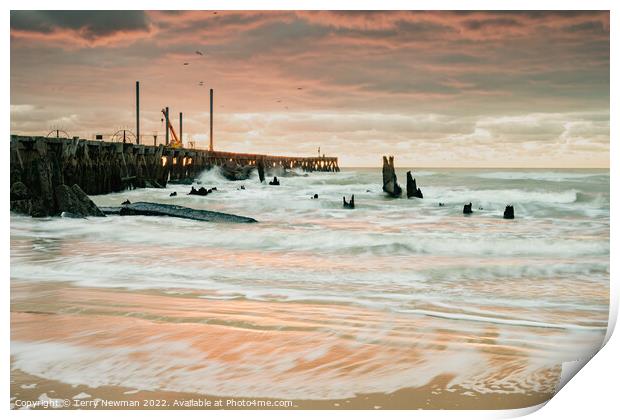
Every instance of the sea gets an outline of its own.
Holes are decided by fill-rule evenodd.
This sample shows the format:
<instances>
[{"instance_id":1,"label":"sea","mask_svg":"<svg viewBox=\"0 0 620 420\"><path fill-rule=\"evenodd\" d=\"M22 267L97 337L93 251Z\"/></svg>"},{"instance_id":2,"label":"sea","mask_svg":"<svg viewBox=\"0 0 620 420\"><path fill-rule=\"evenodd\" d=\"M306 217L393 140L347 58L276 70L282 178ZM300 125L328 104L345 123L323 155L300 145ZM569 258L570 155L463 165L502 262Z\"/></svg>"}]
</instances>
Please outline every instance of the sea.
<instances>
[{"instance_id":1,"label":"sea","mask_svg":"<svg viewBox=\"0 0 620 420\"><path fill-rule=\"evenodd\" d=\"M72 385L115 386L138 390L165 390L210 395L304 399L334 399L420 387L439 377L447 378L445 388L484 394L554 392L562 363L589 356L600 348L606 333L609 309L610 195L609 169L397 169L398 181L405 191L406 171L411 170L425 198L390 198L383 192L381 168L349 168L337 173L297 173L281 178L279 187L260 183L256 175L245 181L227 181L216 169L202 173L193 186L218 189L207 196L187 195L190 185L169 185L164 189L139 189L91 197L99 206L119 206L124 200L166 203L253 217L258 224L219 224L165 217L133 216L78 219L11 216L11 369ZM355 209L343 209L343 197L355 196ZM505 205L514 205L514 220L503 219ZM473 214L463 215L463 205L472 202Z\"/></svg>"}]
</instances>

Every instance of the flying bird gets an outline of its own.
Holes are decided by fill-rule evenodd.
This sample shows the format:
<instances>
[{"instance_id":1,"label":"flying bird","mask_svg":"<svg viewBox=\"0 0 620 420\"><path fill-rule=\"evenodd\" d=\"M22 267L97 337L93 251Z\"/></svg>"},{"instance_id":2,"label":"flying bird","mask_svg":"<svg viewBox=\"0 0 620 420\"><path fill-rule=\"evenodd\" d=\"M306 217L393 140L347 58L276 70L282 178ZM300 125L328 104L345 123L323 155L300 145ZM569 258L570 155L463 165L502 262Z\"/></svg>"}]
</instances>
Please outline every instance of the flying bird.
<instances>
[{"instance_id":1,"label":"flying bird","mask_svg":"<svg viewBox=\"0 0 620 420\"><path fill-rule=\"evenodd\" d=\"M185 66L187 66L191 63L187 62L184 62L183 65Z\"/></svg>"},{"instance_id":2,"label":"flying bird","mask_svg":"<svg viewBox=\"0 0 620 420\"><path fill-rule=\"evenodd\" d=\"M197 50L196 49L195 54L202 56L203 56L203 53L201 51Z\"/></svg>"},{"instance_id":3,"label":"flying bird","mask_svg":"<svg viewBox=\"0 0 620 420\"><path fill-rule=\"evenodd\" d=\"M301 87L297 87L297 90L303 90L303 88Z\"/></svg>"}]
</instances>

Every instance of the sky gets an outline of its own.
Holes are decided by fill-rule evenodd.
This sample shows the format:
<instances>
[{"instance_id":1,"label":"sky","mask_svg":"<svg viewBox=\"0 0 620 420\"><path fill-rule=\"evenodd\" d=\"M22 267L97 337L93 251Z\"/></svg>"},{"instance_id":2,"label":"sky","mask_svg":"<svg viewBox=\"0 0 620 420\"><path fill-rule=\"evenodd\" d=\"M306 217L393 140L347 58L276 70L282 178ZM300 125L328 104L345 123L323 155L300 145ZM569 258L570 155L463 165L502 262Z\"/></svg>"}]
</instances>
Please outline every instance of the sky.
<instances>
[{"instance_id":1,"label":"sky","mask_svg":"<svg viewBox=\"0 0 620 420\"><path fill-rule=\"evenodd\" d=\"M163 138L162 107L169 106L172 123L178 128L178 112L183 112L184 141L194 140L198 147L208 147L210 87L215 91L214 134L215 150L302 156L316 156L318 148L328 156L338 156L341 166L381 166L381 155L394 155L398 167L609 167L609 68L609 13L605 11L548 12L544 11L453 12L411 11L361 12L297 11L11 11L11 133L42 136L59 127L74 136L93 139L95 134L109 135L121 129L135 130L135 81L140 81L142 143L153 144L153 133Z\"/></svg>"}]
</instances>

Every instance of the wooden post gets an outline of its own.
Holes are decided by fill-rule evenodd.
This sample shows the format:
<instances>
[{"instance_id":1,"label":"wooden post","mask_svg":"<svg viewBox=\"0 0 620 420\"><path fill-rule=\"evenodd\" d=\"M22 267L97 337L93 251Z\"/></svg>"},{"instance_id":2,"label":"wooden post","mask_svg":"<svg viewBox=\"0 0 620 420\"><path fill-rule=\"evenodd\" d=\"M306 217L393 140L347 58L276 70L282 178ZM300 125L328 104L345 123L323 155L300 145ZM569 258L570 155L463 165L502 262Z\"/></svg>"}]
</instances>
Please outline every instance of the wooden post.
<instances>
[{"instance_id":1,"label":"wooden post","mask_svg":"<svg viewBox=\"0 0 620 420\"><path fill-rule=\"evenodd\" d=\"M167 106L165 109L165 143L167 147L169 144L169 109Z\"/></svg>"},{"instance_id":2,"label":"wooden post","mask_svg":"<svg viewBox=\"0 0 620 420\"><path fill-rule=\"evenodd\" d=\"M139 95L139 81L136 81L136 144L140 144L140 119L139 112L140 114Z\"/></svg>"},{"instance_id":3,"label":"wooden post","mask_svg":"<svg viewBox=\"0 0 620 420\"><path fill-rule=\"evenodd\" d=\"M183 143L183 114L181 111L179 115L180 119L180 135L179 133L181 144Z\"/></svg>"},{"instance_id":4,"label":"wooden post","mask_svg":"<svg viewBox=\"0 0 620 420\"><path fill-rule=\"evenodd\" d=\"M214 150L213 143L213 89L210 89L210 136L209 151L213 151Z\"/></svg>"}]
</instances>

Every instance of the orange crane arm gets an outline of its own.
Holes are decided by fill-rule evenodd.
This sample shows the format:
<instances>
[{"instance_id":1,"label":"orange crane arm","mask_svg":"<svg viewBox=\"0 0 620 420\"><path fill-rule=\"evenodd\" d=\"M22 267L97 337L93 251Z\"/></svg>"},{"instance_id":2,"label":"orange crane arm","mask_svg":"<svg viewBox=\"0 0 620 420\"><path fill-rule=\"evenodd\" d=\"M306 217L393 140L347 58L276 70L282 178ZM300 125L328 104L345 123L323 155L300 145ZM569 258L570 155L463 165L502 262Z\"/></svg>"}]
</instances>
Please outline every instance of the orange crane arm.
<instances>
[{"instance_id":1,"label":"orange crane arm","mask_svg":"<svg viewBox=\"0 0 620 420\"><path fill-rule=\"evenodd\" d=\"M178 138L176 133L168 117L168 128L170 129L172 136L173 140L171 143L172 147L181 147L182 145L182 141ZM161 109L165 119L166 115L165 109Z\"/></svg>"}]
</instances>

